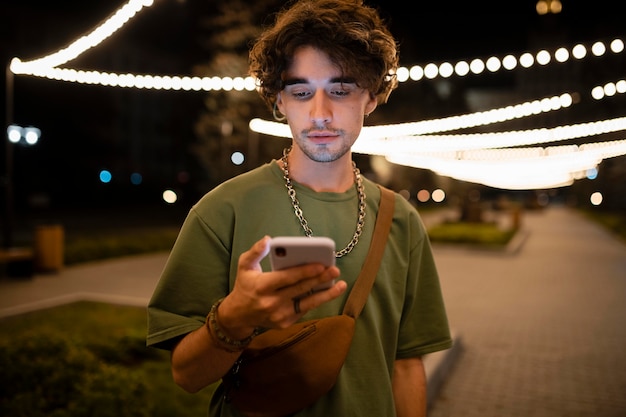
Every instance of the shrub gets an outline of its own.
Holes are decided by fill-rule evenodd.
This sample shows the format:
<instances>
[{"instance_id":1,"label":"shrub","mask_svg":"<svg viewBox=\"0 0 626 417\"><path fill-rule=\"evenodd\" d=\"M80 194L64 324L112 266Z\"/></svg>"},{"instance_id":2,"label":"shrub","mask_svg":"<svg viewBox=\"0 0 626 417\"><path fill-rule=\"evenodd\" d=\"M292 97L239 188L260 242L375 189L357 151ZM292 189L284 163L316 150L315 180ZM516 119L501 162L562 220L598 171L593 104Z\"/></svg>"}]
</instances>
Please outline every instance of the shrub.
<instances>
[{"instance_id":1,"label":"shrub","mask_svg":"<svg viewBox=\"0 0 626 417\"><path fill-rule=\"evenodd\" d=\"M65 264L70 265L78 263L138 254L170 250L178 234L178 228L156 228L152 229L142 229L112 232L92 235L88 234L68 235L65 244Z\"/></svg>"},{"instance_id":2,"label":"shrub","mask_svg":"<svg viewBox=\"0 0 626 417\"><path fill-rule=\"evenodd\" d=\"M7 339L0 341L0 367L3 371L0 381L0 415L16 417L26 416L33 417L45 416L68 417L140 417L149 415L146 405L146 389L144 383L123 367L104 363L90 350L70 338L51 332L27 333L11 340Z\"/></svg>"},{"instance_id":3,"label":"shrub","mask_svg":"<svg viewBox=\"0 0 626 417\"><path fill-rule=\"evenodd\" d=\"M516 230L511 229L505 230L500 229L495 223L477 223L457 222L455 223L441 223L429 229L428 232L431 242L470 244L480 245L488 247L501 247L506 245L516 233Z\"/></svg>"}]
</instances>

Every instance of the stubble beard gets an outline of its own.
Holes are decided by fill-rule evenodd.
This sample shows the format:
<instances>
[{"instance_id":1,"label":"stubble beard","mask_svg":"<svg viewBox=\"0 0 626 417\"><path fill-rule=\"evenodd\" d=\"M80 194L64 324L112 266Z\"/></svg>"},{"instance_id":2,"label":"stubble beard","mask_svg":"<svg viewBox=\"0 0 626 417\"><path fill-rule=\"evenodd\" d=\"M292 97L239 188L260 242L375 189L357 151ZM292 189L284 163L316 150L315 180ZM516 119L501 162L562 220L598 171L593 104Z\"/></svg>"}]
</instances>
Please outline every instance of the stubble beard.
<instances>
[{"instance_id":1,"label":"stubble beard","mask_svg":"<svg viewBox=\"0 0 626 417\"><path fill-rule=\"evenodd\" d=\"M316 144L306 141L307 132L303 132L301 135L301 139L297 141L300 148L307 157L313 161L325 163L336 161L350 151L351 147L345 140L345 134L342 130L337 132L341 138L340 143L340 147L337 149L333 149L332 146L337 144L336 140L329 144Z\"/></svg>"}]
</instances>

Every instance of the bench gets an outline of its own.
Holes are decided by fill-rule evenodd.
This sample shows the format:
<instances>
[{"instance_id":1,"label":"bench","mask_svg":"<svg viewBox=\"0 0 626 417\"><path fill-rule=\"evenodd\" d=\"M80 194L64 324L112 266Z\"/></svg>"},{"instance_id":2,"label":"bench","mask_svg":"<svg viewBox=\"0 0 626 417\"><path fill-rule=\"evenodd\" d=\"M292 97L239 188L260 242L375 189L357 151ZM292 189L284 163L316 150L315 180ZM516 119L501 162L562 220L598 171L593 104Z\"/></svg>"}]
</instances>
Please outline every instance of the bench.
<instances>
[{"instance_id":1,"label":"bench","mask_svg":"<svg viewBox=\"0 0 626 417\"><path fill-rule=\"evenodd\" d=\"M32 277L34 273L34 253L31 248L19 247L12 248L0 248L0 264L3 268L1 270L0 275L4 275L8 277Z\"/></svg>"}]
</instances>

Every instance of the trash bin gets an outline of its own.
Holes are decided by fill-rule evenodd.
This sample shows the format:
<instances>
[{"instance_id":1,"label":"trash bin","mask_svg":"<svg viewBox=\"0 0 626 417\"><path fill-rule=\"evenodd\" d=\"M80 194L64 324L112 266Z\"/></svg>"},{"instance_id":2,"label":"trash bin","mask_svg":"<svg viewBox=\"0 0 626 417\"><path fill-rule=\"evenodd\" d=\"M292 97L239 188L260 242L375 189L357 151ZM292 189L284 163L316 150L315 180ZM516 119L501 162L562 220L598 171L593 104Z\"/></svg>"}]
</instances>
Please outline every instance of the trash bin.
<instances>
[{"instance_id":1,"label":"trash bin","mask_svg":"<svg viewBox=\"0 0 626 417\"><path fill-rule=\"evenodd\" d=\"M520 207L514 207L511 214L512 216L512 230L516 230L520 229L521 225L521 221L522 211Z\"/></svg>"},{"instance_id":2,"label":"trash bin","mask_svg":"<svg viewBox=\"0 0 626 417\"><path fill-rule=\"evenodd\" d=\"M35 267L38 272L58 272L64 267L64 229L62 225L43 225L36 227L35 233Z\"/></svg>"}]
</instances>

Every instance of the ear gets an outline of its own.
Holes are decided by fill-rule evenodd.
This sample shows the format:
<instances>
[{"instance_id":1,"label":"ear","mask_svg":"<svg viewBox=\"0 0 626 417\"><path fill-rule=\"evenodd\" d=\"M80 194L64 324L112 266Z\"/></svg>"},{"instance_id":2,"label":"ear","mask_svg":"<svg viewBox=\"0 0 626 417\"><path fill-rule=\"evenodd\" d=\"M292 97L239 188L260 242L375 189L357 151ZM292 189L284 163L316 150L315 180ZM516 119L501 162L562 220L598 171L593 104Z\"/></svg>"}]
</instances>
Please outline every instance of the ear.
<instances>
[{"instance_id":1,"label":"ear","mask_svg":"<svg viewBox=\"0 0 626 417\"><path fill-rule=\"evenodd\" d=\"M284 106L280 94L281 93L277 94L276 99L273 106L273 116L275 120L281 122L286 120L286 117L282 109L283 109Z\"/></svg>"},{"instance_id":2,"label":"ear","mask_svg":"<svg viewBox=\"0 0 626 417\"><path fill-rule=\"evenodd\" d=\"M284 103L282 101L282 97L281 92L278 92L276 96L276 102L275 107L279 110L281 114L284 114L283 107Z\"/></svg>"},{"instance_id":3,"label":"ear","mask_svg":"<svg viewBox=\"0 0 626 417\"><path fill-rule=\"evenodd\" d=\"M369 95L369 99L365 106L365 112L364 110L365 115L369 115L370 114L374 111L377 106L378 102L376 97L374 94L370 93Z\"/></svg>"}]
</instances>

